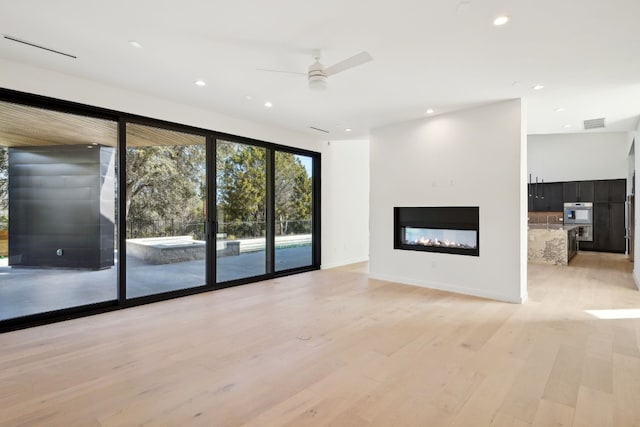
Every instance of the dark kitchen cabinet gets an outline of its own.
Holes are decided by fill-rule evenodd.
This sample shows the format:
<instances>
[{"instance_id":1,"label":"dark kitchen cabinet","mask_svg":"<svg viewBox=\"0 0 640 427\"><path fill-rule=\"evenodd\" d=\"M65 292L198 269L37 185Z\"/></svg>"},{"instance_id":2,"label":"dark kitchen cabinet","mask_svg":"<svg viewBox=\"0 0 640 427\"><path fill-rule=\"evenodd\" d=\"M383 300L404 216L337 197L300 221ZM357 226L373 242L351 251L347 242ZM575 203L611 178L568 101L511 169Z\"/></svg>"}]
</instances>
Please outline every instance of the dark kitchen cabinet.
<instances>
[{"instance_id":1,"label":"dark kitchen cabinet","mask_svg":"<svg viewBox=\"0 0 640 427\"><path fill-rule=\"evenodd\" d=\"M536 185L532 183L529 187L529 211L552 211L559 212L563 211L563 183L546 183L544 184L538 184L537 189L537 195L536 192Z\"/></svg>"},{"instance_id":2,"label":"dark kitchen cabinet","mask_svg":"<svg viewBox=\"0 0 640 427\"><path fill-rule=\"evenodd\" d=\"M544 188L545 202L533 200L532 206L543 208L539 210L564 211L563 203L580 202L593 202L593 242L583 241L579 243L580 249L611 252L624 252L626 247L625 234L626 179L617 179L615 180L578 181L547 184L550 186ZM560 192L560 202L557 201L557 192ZM555 185L561 186L561 190L553 187Z\"/></svg>"},{"instance_id":3,"label":"dark kitchen cabinet","mask_svg":"<svg viewBox=\"0 0 640 427\"><path fill-rule=\"evenodd\" d=\"M594 181L594 203L609 203L609 181Z\"/></svg>"},{"instance_id":4,"label":"dark kitchen cabinet","mask_svg":"<svg viewBox=\"0 0 640 427\"><path fill-rule=\"evenodd\" d=\"M548 185L549 203L549 211L553 211L562 212L564 207L563 204L563 183L551 183L544 185Z\"/></svg>"},{"instance_id":5,"label":"dark kitchen cabinet","mask_svg":"<svg viewBox=\"0 0 640 427\"><path fill-rule=\"evenodd\" d=\"M594 203L593 220L593 249L598 251L615 252L624 253L626 245L625 237L625 204L620 202L607 203L601 202Z\"/></svg>"},{"instance_id":6,"label":"dark kitchen cabinet","mask_svg":"<svg viewBox=\"0 0 640 427\"><path fill-rule=\"evenodd\" d=\"M564 202L594 202L594 181L573 181L571 182L563 182L563 196Z\"/></svg>"},{"instance_id":7,"label":"dark kitchen cabinet","mask_svg":"<svg viewBox=\"0 0 640 427\"><path fill-rule=\"evenodd\" d=\"M579 202L593 202L594 194L594 186L593 181L585 181L581 182L578 182L578 194Z\"/></svg>"},{"instance_id":8,"label":"dark kitchen cabinet","mask_svg":"<svg viewBox=\"0 0 640 427\"><path fill-rule=\"evenodd\" d=\"M572 202L576 201L578 190L578 183L574 181L572 182L564 182L563 185L563 198L565 203Z\"/></svg>"},{"instance_id":9,"label":"dark kitchen cabinet","mask_svg":"<svg viewBox=\"0 0 640 427\"><path fill-rule=\"evenodd\" d=\"M535 195L534 194L532 198L533 202L533 211L539 212L543 211L547 211L548 199L547 200L541 191L537 196ZM539 187L540 191L542 188L540 185Z\"/></svg>"},{"instance_id":10,"label":"dark kitchen cabinet","mask_svg":"<svg viewBox=\"0 0 640 427\"><path fill-rule=\"evenodd\" d=\"M626 199L626 179L619 179L617 180L603 180L594 182L594 202L597 203L616 203L614 202L624 203Z\"/></svg>"},{"instance_id":11,"label":"dark kitchen cabinet","mask_svg":"<svg viewBox=\"0 0 640 427\"><path fill-rule=\"evenodd\" d=\"M593 224L593 247L597 250L604 250L608 247L610 224L610 218L609 203L594 203L593 216L594 221Z\"/></svg>"},{"instance_id":12,"label":"dark kitchen cabinet","mask_svg":"<svg viewBox=\"0 0 640 427\"><path fill-rule=\"evenodd\" d=\"M594 242L592 241L579 241L579 250L593 251L594 250Z\"/></svg>"},{"instance_id":13,"label":"dark kitchen cabinet","mask_svg":"<svg viewBox=\"0 0 640 427\"><path fill-rule=\"evenodd\" d=\"M625 203L616 202L609 204L610 208L610 230L609 251L615 252L624 253L626 248L625 233Z\"/></svg>"},{"instance_id":14,"label":"dark kitchen cabinet","mask_svg":"<svg viewBox=\"0 0 640 427\"><path fill-rule=\"evenodd\" d=\"M626 200L626 179L622 179L618 180L610 180L609 190L610 202L615 202L624 203Z\"/></svg>"}]
</instances>

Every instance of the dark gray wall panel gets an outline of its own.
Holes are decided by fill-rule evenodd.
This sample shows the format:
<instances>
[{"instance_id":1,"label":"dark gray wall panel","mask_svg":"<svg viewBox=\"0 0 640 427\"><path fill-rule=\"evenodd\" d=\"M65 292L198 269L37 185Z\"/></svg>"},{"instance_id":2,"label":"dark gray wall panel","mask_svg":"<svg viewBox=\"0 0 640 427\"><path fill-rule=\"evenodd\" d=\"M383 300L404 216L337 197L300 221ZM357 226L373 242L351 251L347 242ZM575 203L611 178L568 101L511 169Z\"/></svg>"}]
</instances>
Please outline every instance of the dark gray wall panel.
<instances>
[{"instance_id":1,"label":"dark gray wall panel","mask_svg":"<svg viewBox=\"0 0 640 427\"><path fill-rule=\"evenodd\" d=\"M13 266L85 268L98 269L114 265L115 182L114 149L109 147L88 147L84 145L17 148L9 148L9 212L11 220L9 224L9 264ZM62 257L56 253L58 249L62 249Z\"/></svg>"}]
</instances>

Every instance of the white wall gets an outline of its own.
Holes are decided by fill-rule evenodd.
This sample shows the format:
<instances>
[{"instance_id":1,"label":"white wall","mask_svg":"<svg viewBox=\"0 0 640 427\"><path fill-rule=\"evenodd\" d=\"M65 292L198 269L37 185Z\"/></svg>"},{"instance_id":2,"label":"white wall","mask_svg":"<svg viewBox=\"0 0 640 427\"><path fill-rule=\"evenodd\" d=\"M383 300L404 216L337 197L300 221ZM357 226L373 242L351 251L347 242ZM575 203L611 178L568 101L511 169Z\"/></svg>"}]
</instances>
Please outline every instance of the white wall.
<instances>
[{"instance_id":1,"label":"white wall","mask_svg":"<svg viewBox=\"0 0 640 427\"><path fill-rule=\"evenodd\" d=\"M634 189L633 182L633 178L635 170L635 144L636 143L632 142L629 151L627 162L627 169L628 167L627 174L627 194L633 194Z\"/></svg>"},{"instance_id":2,"label":"white wall","mask_svg":"<svg viewBox=\"0 0 640 427\"><path fill-rule=\"evenodd\" d=\"M628 134L624 132L616 133L595 133L532 135L528 135L528 173L532 174L534 181L536 176L547 182L553 182L582 180L623 179L627 177L627 160L629 149Z\"/></svg>"},{"instance_id":3,"label":"white wall","mask_svg":"<svg viewBox=\"0 0 640 427\"><path fill-rule=\"evenodd\" d=\"M329 149L325 141L306 134L230 116L213 111L205 110L97 83L71 76L10 61L0 60L0 87L47 96L149 117L257 139L319 152L322 154L322 234L323 264L336 266L366 259L368 251L362 249L368 246L368 231L364 233L362 227L354 226L356 217L361 217L363 222L368 223L367 199L368 195L368 164L364 165L368 156L368 147L364 148L364 142L357 142L351 146L336 144ZM348 211L347 223L337 212Z\"/></svg>"},{"instance_id":4,"label":"white wall","mask_svg":"<svg viewBox=\"0 0 640 427\"><path fill-rule=\"evenodd\" d=\"M336 141L326 142L323 152L322 164L322 191L324 196L322 208L323 227L322 268L330 268L341 265L369 260L369 140L360 141ZM324 222L333 225L325 231Z\"/></svg>"},{"instance_id":5,"label":"white wall","mask_svg":"<svg viewBox=\"0 0 640 427\"><path fill-rule=\"evenodd\" d=\"M526 140L523 105L520 100L513 100L479 108L386 127L373 130L371 135L370 194L370 274L375 278L514 302L523 302L526 298L526 203ZM480 206L480 257L393 249L393 206Z\"/></svg>"},{"instance_id":6,"label":"white wall","mask_svg":"<svg viewBox=\"0 0 640 427\"><path fill-rule=\"evenodd\" d=\"M640 201L637 194L635 198L634 223L634 262L633 275L636 286L640 291ZM640 159L640 155L635 155L635 144L640 142L640 119L635 130L629 134L629 141L637 140L633 144L633 154L634 170L636 171L635 182L635 187L637 190L640 182Z\"/></svg>"}]
</instances>

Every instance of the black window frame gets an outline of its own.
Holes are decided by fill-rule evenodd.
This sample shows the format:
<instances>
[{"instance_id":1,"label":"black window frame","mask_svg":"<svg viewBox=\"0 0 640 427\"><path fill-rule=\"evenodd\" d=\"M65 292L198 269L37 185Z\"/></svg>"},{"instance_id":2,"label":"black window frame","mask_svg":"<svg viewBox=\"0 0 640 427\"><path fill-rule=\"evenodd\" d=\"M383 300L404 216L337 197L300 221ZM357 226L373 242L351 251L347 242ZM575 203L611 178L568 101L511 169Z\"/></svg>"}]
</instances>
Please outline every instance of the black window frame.
<instances>
[{"instance_id":1,"label":"black window frame","mask_svg":"<svg viewBox=\"0 0 640 427\"><path fill-rule=\"evenodd\" d=\"M150 303L291 275L320 269L321 263L321 156L319 152L197 127L55 98L0 87L0 101L94 118L109 120L117 123L118 172L117 177L118 240L119 248L117 271L117 299L103 302L84 305L8 319L0 320L0 333L118 310ZM216 141L221 140L263 147L267 150L267 258L267 269L264 275L249 277L216 284L214 244L207 244L206 283L201 286L126 299L126 239L125 196L126 186L121 184L126 181L126 127L127 123L132 123L206 137L207 169L207 214L206 225L208 242L215 242L216 183L215 172ZM274 192L275 151L312 157L312 264L287 270L275 271L274 260L275 243Z\"/></svg>"}]
</instances>

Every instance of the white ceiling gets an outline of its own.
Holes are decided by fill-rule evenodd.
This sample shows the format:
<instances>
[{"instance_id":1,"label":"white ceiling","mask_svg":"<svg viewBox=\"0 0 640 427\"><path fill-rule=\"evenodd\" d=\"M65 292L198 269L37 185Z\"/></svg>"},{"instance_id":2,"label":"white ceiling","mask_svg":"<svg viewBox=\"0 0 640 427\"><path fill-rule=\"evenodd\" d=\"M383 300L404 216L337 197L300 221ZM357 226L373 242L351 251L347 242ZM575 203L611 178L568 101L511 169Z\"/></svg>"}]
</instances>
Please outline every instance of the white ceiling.
<instances>
[{"instance_id":1,"label":"white ceiling","mask_svg":"<svg viewBox=\"0 0 640 427\"><path fill-rule=\"evenodd\" d=\"M640 0L394 0L325 0L321 2L300 0L179 0L114 0L103 2L80 0L0 0L0 33L76 55L76 60L0 38L0 58L21 62L219 112L294 129L333 139L365 137L372 127L423 117L427 108L434 108L436 114L522 96L528 103L528 133L581 132L582 120L605 117L608 131L631 131L637 126L640 107ZM306 72L313 48L322 48L327 66L366 49L374 61L329 78L329 90L319 93L308 89L305 76L260 72L255 68L272 68ZM500 28L492 25L494 17L507 13L512 21ZM329 137L309 129L309 125L331 131ZM129 40L137 40L144 48L131 48ZM193 85L198 78L207 81L205 88ZM267 110L262 104L269 99L275 107ZM546 86L542 91L531 90L536 83Z\"/></svg>"}]
</instances>

